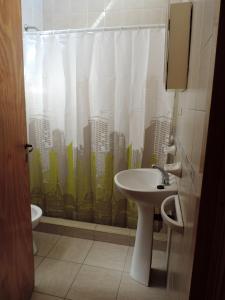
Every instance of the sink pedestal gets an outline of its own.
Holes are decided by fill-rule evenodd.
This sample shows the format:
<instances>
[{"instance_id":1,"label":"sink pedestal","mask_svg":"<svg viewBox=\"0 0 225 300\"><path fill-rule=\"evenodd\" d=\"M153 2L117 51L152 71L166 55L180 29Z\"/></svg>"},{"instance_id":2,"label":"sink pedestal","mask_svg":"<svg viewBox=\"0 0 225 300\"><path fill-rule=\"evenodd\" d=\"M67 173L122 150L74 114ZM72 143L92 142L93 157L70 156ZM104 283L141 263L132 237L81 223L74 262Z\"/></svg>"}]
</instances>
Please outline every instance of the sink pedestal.
<instances>
[{"instance_id":1,"label":"sink pedestal","mask_svg":"<svg viewBox=\"0 0 225 300\"><path fill-rule=\"evenodd\" d=\"M147 286L149 286L151 267L152 255L153 233L154 209L154 205L147 205L141 202L136 202L138 210L138 219L136 236L134 250L133 254L130 274L133 279Z\"/></svg>"},{"instance_id":2,"label":"sink pedestal","mask_svg":"<svg viewBox=\"0 0 225 300\"><path fill-rule=\"evenodd\" d=\"M177 185L171 174L170 179L171 184L164 186L164 189L160 190L156 187L162 184L163 180L161 172L157 169L150 168L148 169L130 169L121 171L115 175L114 180L117 187L126 198L136 202L138 210L138 221L135 244L130 274L133 279L147 286L149 285L151 268L152 255L153 233L154 207L161 207L162 201L170 195L173 195L177 193Z\"/></svg>"}]
</instances>

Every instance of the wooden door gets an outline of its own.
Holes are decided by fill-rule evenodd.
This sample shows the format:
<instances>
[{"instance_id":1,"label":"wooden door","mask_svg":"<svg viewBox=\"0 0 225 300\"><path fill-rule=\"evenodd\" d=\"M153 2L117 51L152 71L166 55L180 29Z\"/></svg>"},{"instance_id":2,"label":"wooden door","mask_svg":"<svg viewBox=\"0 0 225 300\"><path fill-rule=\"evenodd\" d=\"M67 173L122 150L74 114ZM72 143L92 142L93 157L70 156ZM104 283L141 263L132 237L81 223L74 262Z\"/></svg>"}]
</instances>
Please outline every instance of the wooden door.
<instances>
[{"instance_id":1,"label":"wooden door","mask_svg":"<svg viewBox=\"0 0 225 300\"><path fill-rule=\"evenodd\" d=\"M24 98L23 66L22 41L21 9L19 0L0 0L0 300L26 300L30 299L32 291L34 278L34 272L32 248L32 236L28 173L28 166L26 162L24 145L26 141L25 107Z\"/></svg>"}]
</instances>

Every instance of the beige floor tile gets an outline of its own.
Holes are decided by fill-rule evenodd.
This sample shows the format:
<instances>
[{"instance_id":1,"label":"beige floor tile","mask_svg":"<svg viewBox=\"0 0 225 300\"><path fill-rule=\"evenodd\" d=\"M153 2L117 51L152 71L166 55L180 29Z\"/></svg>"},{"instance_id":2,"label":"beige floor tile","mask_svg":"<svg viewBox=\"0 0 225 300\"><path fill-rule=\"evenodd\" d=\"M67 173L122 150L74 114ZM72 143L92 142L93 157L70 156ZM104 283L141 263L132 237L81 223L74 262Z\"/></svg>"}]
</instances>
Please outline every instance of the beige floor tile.
<instances>
[{"instance_id":1,"label":"beige floor tile","mask_svg":"<svg viewBox=\"0 0 225 300\"><path fill-rule=\"evenodd\" d=\"M167 243L167 234L162 232L154 232L153 235L153 249L155 250L166 251Z\"/></svg>"},{"instance_id":2,"label":"beige floor tile","mask_svg":"<svg viewBox=\"0 0 225 300\"><path fill-rule=\"evenodd\" d=\"M159 270L166 270L166 252L164 251L157 250L153 250L152 263L152 268Z\"/></svg>"},{"instance_id":3,"label":"beige floor tile","mask_svg":"<svg viewBox=\"0 0 225 300\"><path fill-rule=\"evenodd\" d=\"M46 258L44 260L37 269L35 275L35 291L48 294L55 296L61 297L65 297L75 277L79 270L81 265L79 264Z\"/></svg>"},{"instance_id":4,"label":"beige floor tile","mask_svg":"<svg viewBox=\"0 0 225 300\"><path fill-rule=\"evenodd\" d=\"M40 264L42 262L44 258L40 256L34 256L34 268L36 269Z\"/></svg>"},{"instance_id":5,"label":"beige floor tile","mask_svg":"<svg viewBox=\"0 0 225 300\"><path fill-rule=\"evenodd\" d=\"M159 270L165 270L166 268L166 252L158 250L153 250L152 257L152 268ZM133 251L133 247L129 247L128 252L126 259L124 270L124 272L130 272L130 270L132 259Z\"/></svg>"},{"instance_id":6,"label":"beige floor tile","mask_svg":"<svg viewBox=\"0 0 225 300\"><path fill-rule=\"evenodd\" d=\"M116 299L117 294L121 277L121 272L113 270L83 265L80 271L67 296L68 299L77 300L112 300Z\"/></svg>"},{"instance_id":7,"label":"beige floor tile","mask_svg":"<svg viewBox=\"0 0 225 300\"><path fill-rule=\"evenodd\" d=\"M102 242L95 241L86 259L85 260L84 264L100 267L110 268L113 269L122 271L124 269L125 261L128 249L128 246L119 245Z\"/></svg>"},{"instance_id":8,"label":"beige floor tile","mask_svg":"<svg viewBox=\"0 0 225 300\"><path fill-rule=\"evenodd\" d=\"M119 289L118 298L116 299L121 300L163 300L167 299L166 289L153 287L147 287L136 282L136 281L132 280L128 274L124 273L122 276L122 279L121 284Z\"/></svg>"},{"instance_id":9,"label":"beige floor tile","mask_svg":"<svg viewBox=\"0 0 225 300\"><path fill-rule=\"evenodd\" d=\"M70 261L80 263L82 263L86 257L93 243L94 242L89 240L83 239L66 237L62 236L59 240L55 246L51 251L48 256L48 257L58 259Z\"/></svg>"},{"instance_id":10,"label":"beige floor tile","mask_svg":"<svg viewBox=\"0 0 225 300\"><path fill-rule=\"evenodd\" d=\"M31 300L59 300L64 298L60 298L44 294L37 293L33 293L32 296Z\"/></svg>"},{"instance_id":11,"label":"beige floor tile","mask_svg":"<svg viewBox=\"0 0 225 300\"><path fill-rule=\"evenodd\" d=\"M59 235L52 234L40 232L34 231L33 234L34 239L36 243L38 250L37 255L40 256L47 256L51 249L53 248L60 237Z\"/></svg>"},{"instance_id":12,"label":"beige floor tile","mask_svg":"<svg viewBox=\"0 0 225 300\"><path fill-rule=\"evenodd\" d=\"M133 251L133 247L129 247L128 252L125 263L124 272L129 272L130 270L132 259Z\"/></svg>"}]
</instances>

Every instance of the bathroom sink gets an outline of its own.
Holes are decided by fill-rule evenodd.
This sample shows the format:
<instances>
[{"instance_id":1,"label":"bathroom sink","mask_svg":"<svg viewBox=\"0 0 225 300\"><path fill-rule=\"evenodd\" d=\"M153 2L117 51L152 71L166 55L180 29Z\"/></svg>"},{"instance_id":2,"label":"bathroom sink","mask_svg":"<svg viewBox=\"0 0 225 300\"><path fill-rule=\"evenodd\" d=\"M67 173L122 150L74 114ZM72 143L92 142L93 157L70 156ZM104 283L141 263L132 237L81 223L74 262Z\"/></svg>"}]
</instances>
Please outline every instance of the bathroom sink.
<instances>
[{"instance_id":1,"label":"bathroom sink","mask_svg":"<svg viewBox=\"0 0 225 300\"><path fill-rule=\"evenodd\" d=\"M131 169L122 171L116 174L114 179L116 185L119 189L126 197L135 201L142 202L147 204L151 204L155 206L160 208L163 200L167 197L176 193L177 189L176 180L174 175L169 174L170 185L167 186L162 184L163 181L161 172L157 169L150 168L146 169Z\"/></svg>"},{"instance_id":2,"label":"bathroom sink","mask_svg":"<svg viewBox=\"0 0 225 300\"><path fill-rule=\"evenodd\" d=\"M150 279L152 255L153 235L153 227L155 206L160 208L164 199L171 195L177 194L176 176L169 174L169 185L164 185L162 173L158 169L152 168L147 169L132 169L121 171L115 175L114 180L117 187L125 197L135 201L138 211L138 219L136 236L130 273L131 277L137 281L147 286L151 285Z\"/></svg>"}]
</instances>

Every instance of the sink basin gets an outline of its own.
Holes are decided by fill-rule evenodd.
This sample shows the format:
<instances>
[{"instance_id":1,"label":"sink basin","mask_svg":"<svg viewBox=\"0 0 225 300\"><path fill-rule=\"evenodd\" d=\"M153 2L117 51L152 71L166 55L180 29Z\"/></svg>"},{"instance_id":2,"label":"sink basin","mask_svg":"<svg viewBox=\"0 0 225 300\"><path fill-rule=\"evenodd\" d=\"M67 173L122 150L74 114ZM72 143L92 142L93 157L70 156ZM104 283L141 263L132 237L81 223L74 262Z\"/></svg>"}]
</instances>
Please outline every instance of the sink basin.
<instances>
[{"instance_id":1,"label":"sink basin","mask_svg":"<svg viewBox=\"0 0 225 300\"><path fill-rule=\"evenodd\" d=\"M138 211L138 219L136 236L134 250L133 254L130 274L133 279L147 286L150 286L150 279L152 255L153 233L154 209L156 207L160 208L164 199L169 196L177 193L176 176L169 174L169 180L170 184L167 186L163 185L163 180L161 172L157 169L150 168L148 169L132 169L121 171L115 175L114 180L117 187L127 198L136 202ZM159 189L159 185L162 189Z\"/></svg>"},{"instance_id":2,"label":"sink basin","mask_svg":"<svg viewBox=\"0 0 225 300\"><path fill-rule=\"evenodd\" d=\"M162 189L157 188L157 186L162 185L162 181L163 181L161 173L158 169L149 168L147 169L131 169L122 171L116 174L114 180L116 185L119 189L126 197L135 201L146 203L147 205L150 204L160 208L163 200L167 197L177 192L176 178L173 174L169 174L170 185L166 186Z\"/></svg>"}]
</instances>

